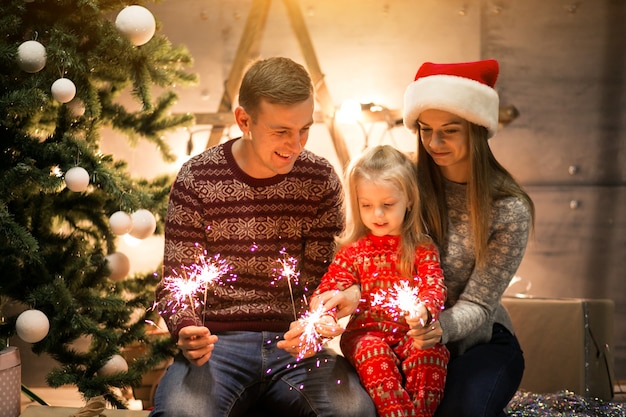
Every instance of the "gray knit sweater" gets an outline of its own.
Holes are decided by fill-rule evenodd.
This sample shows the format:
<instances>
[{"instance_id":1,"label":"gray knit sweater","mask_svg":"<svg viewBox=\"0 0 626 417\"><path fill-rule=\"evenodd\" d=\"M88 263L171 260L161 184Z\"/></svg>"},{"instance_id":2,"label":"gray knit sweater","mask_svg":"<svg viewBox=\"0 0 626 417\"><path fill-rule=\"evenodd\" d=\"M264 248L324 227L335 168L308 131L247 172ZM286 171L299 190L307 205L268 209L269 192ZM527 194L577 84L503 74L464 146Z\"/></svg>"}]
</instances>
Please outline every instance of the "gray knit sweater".
<instances>
[{"instance_id":1,"label":"gray knit sweater","mask_svg":"<svg viewBox=\"0 0 626 417\"><path fill-rule=\"evenodd\" d=\"M501 296L507 288L521 261L527 244L531 222L531 214L525 202L516 197L508 197L497 200L492 204L490 231L486 267L475 267L474 246L469 223L465 185L446 181L445 188L449 216L448 233L441 252L441 262L448 291L448 298L445 309L440 316L440 322L443 329L442 343L446 344L453 356L459 355L474 345L490 341L494 322L500 323L513 332L512 323L506 311L501 304Z\"/></svg>"}]
</instances>

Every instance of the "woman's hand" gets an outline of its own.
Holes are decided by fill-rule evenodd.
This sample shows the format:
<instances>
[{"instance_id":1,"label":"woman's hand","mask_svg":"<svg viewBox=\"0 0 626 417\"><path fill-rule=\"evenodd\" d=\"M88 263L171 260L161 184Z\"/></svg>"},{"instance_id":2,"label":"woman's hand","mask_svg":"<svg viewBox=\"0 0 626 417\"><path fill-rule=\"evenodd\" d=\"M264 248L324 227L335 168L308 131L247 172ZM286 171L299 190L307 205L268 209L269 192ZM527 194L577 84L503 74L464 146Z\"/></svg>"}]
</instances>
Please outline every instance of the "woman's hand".
<instances>
[{"instance_id":1,"label":"woman's hand","mask_svg":"<svg viewBox=\"0 0 626 417\"><path fill-rule=\"evenodd\" d=\"M319 306L319 305L323 303L325 311L330 311L336 308L336 315L337 319L348 316L355 312L359 304L361 295L360 287L357 285L353 285L342 291L337 290L324 292L317 296L312 298L311 303L311 311L315 311Z\"/></svg>"},{"instance_id":2,"label":"woman's hand","mask_svg":"<svg viewBox=\"0 0 626 417\"><path fill-rule=\"evenodd\" d=\"M210 334L209 328L197 326L188 326L181 329L179 333L179 338L177 344L183 355L189 362L197 366L201 366L209 360L215 344L218 340L218 336Z\"/></svg>"},{"instance_id":3,"label":"woman's hand","mask_svg":"<svg viewBox=\"0 0 626 417\"><path fill-rule=\"evenodd\" d=\"M414 323L407 334L413 338L413 346L419 349L427 349L432 347L441 342L443 333L440 322L437 320L425 326L418 322Z\"/></svg>"}]
</instances>

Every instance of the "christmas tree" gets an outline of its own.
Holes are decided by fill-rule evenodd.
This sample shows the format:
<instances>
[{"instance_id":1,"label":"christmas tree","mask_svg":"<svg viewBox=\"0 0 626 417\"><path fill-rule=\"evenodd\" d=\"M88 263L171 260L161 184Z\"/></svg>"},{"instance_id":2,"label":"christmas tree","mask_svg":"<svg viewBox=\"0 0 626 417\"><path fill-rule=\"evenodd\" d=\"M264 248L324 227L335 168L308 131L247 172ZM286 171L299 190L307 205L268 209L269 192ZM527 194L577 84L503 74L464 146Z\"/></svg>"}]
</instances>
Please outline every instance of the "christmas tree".
<instances>
[{"instance_id":1,"label":"christmas tree","mask_svg":"<svg viewBox=\"0 0 626 417\"><path fill-rule=\"evenodd\" d=\"M132 177L125 163L99 151L104 126L122 132L132 144L141 139L155 143L166 161L174 159L163 136L166 131L192 123L192 115L170 115L176 97L170 86L193 83L196 76L186 71L192 61L185 47L174 46L158 33L155 19L147 8L137 5L126 7L118 0L2 0L0 51L0 236L0 301L23 306L24 313L5 316L0 332L0 340L16 334L32 344L33 353L47 353L60 364L46 376L49 386L75 385L86 399L101 395L116 408L127 407L119 389L139 385L142 375L174 352L174 346L169 338L149 340L146 322L157 317L152 308L154 287L160 278L159 271L142 276L124 277L125 258L116 251L116 238L127 230L138 239L161 231L171 179L165 176L149 180ZM148 352L127 364L118 360L125 347L145 343ZM87 341L88 348L77 349L77 340ZM120 104L129 95L134 106Z\"/></svg>"}]
</instances>

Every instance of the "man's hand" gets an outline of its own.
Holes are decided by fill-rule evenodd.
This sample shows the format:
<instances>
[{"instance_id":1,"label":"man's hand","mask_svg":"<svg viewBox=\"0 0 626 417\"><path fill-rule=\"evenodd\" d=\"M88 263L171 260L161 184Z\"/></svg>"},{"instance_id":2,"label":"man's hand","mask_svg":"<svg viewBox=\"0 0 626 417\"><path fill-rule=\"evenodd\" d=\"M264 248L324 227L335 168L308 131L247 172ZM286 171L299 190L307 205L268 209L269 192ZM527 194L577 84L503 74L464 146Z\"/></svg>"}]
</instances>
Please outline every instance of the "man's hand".
<instances>
[{"instance_id":1,"label":"man's hand","mask_svg":"<svg viewBox=\"0 0 626 417\"><path fill-rule=\"evenodd\" d=\"M209 328L197 326L188 326L181 329L179 333L179 337L177 345L186 359L191 363L197 366L201 366L209 360L215 344L218 340L218 336L210 334Z\"/></svg>"},{"instance_id":2,"label":"man's hand","mask_svg":"<svg viewBox=\"0 0 626 417\"><path fill-rule=\"evenodd\" d=\"M286 351L292 356L300 359L312 356L316 353L312 348L308 351L300 351L304 347L300 339L303 333L304 329L303 325L299 321L295 321L290 324L290 328L284 335L284 339L277 342L277 347Z\"/></svg>"}]
</instances>

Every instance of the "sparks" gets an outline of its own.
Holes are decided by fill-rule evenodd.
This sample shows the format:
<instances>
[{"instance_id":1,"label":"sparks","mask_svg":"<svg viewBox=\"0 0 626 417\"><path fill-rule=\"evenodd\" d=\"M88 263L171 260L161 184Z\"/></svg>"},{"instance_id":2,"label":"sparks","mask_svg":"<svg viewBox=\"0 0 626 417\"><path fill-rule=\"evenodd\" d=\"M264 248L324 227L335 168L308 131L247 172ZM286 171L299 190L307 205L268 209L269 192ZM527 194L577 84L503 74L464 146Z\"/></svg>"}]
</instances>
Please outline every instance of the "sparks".
<instances>
[{"instance_id":1,"label":"sparks","mask_svg":"<svg viewBox=\"0 0 626 417\"><path fill-rule=\"evenodd\" d=\"M164 288L171 293L175 301L175 305L171 307L173 311L180 309L190 308L195 313L196 308L199 303L196 296L201 290L202 286L202 282L196 279L192 276L169 276L164 278Z\"/></svg>"},{"instance_id":2,"label":"sparks","mask_svg":"<svg viewBox=\"0 0 626 417\"><path fill-rule=\"evenodd\" d=\"M297 268L297 259L287 254L284 248L279 252L283 256L277 260L279 267L272 269L277 276L276 280L271 281L270 285L274 285L276 281L284 279L287 280L290 294L294 318L294 320L297 320L297 316L293 291L292 282L297 286L300 275L300 273Z\"/></svg>"},{"instance_id":3,"label":"sparks","mask_svg":"<svg viewBox=\"0 0 626 417\"><path fill-rule=\"evenodd\" d=\"M300 351L297 357L298 360L301 360L306 352L313 350L317 352L321 350L325 342L329 340L329 338L322 336L317 329L318 325L322 324L322 318L329 314L321 303L314 311L307 311L297 320L303 326L303 332L300 338Z\"/></svg>"},{"instance_id":4,"label":"sparks","mask_svg":"<svg viewBox=\"0 0 626 417\"><path fill-rule=\"evenodd\" d=\"M389 309L395 312L395 315L417 316L422 303L419 297L419 291L417 288L411 287L407 281L401 281L400 283L396 283L389 291L381 290L373 295L371 305L378 306Z\"/></svg>"},{"instance_id":5,"label":"sparks","mask_svg":"<svg viewBox=\"0 0 626 417\"><path fill-rule=\"evenodd\" d=\"M237 280L234 276L224 279L226 275L233 267L227 263L225 259L220 258L220 254L217 254L212 257L207 257L205 253L199 257L199 263L191 265L188 269L188 273L196 280L200 282L204 290L203 307L203 323L205 318L207 309L207 301L209 289L227 282L231 282Z\"/></svg>"}]
</instances>

